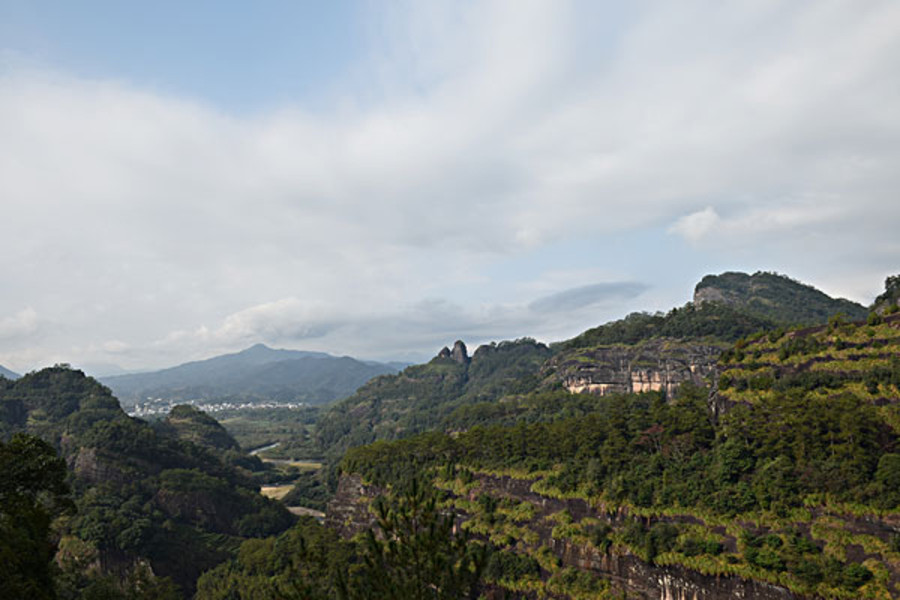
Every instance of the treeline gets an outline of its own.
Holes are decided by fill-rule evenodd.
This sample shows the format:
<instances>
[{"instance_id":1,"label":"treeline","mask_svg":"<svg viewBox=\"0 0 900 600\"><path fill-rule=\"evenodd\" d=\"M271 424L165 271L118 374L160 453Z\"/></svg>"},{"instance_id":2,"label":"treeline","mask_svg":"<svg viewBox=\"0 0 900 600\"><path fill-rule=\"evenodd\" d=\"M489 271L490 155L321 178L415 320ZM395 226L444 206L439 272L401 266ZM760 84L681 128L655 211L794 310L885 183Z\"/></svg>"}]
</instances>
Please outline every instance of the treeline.
<instances>
[{"instance_id":1,"label":"treeline","mask_svg":"<svg viewBox=\"0 0 900 600\"><path fill-rule=\"evenodd\" d=\"M660 517L649 519L629 517L614 525L573 523L563 514L552 537L567 537L605 553L613 542L652 564L661 555L668 560L701 561L707 572L782 581L800 593L850 594L871 580L874 572L857 561L837 557L810 540L808 504L845 503L865 512L896 511L900 504L900 456L897 452L897 434L883 421L877 407L848 393L826 398L797 389L762 397L752 405L736 405L715 424L710 421L706 389L687 385L671 404L661 394L625 395L604 398L604 404L585 416L557 421L507 426L479 426L454 436L433 432L403 440L350 449L341 468L380 485L398 486L425 473L464 487L474 480L475 472L510 473L535 479L531 489L549 497L601 500L614 515L617 504L630 513L754 521L761 515L789 526L780 525L778 531L746 530L725 557L723 545L710 530L701 534ZM488 514L498 501L482 494L471 511ZM900 536L893 536L890 551L900 550ZM519 570L527 559L513 561Z\"/></svg>"},{"instance_id":2,"label":"treeline","mask_svg":"<svg viewBox=\"0 0 900 600\"><path fill-rule=\"evenodd\" d=\"M718 341L733 342L752 333L776 327L778 323L770 319L751 314L726 304L718 303L704 303L699 305L689 302L682 307L673 309L666 314L639 312L633 313L622 319L588 330L572 339L558 344L553 347L564 350L611 344L633 344L656 337L666 337L684 339L697 339L710 338Z\"/></svg>"},{"instance_id":3,"label":"treeline","mask_svg":"<svg viewBox=\"0 0 900 600\"><path fill-rule=\"evenodd\" d=\"M382 484L396 484L430 467L452 464L479 469L499 470L554 471L545 478L545 484L563 494L602 495L606 499L644 507L694 507L725 516L756 510L782 512L801 505L805 495L826 493L835 499L891 510L900 503L900 480L893 474L897 436L882 420L875 407L850 395L823 399L797 392L778 393L751 406L735 406L716 427L711 424L706 402L706 389L687 387L673 404L657 394L612 397L597 411L586 416L549 423L476 427L455 437L433 432L405 440L351 449L345 457L341 468Z\"/></svg>"},{"instance_id":4,"label":"treeline","mask_svg":"<svg viewBox=\"0 0 900 600\"><path fill-rule=\"evenodd\" d=\"M306 600L457 600L480 597L483 570L488 562L488 547L473 542L465 532L455 527L454 516L440 509L435 490L418 478L412 478L392 496L379 498L374 505L376 525L359 540L343 541L337 533L307 518L280 537L244 542L236 558L203 575L198 583L197 600L279 600L283 598L302 598Z\"/></svg>"}]
</instances>

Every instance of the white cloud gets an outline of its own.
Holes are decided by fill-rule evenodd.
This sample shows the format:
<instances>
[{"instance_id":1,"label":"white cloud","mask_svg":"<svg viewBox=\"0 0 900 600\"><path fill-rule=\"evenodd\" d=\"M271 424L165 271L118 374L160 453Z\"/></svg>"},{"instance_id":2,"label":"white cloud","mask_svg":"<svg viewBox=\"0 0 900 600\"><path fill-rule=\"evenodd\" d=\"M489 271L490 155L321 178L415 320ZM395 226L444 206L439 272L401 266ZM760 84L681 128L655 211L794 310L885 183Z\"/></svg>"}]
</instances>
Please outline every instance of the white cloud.
<instances>
[{"instance_id":1,"label":"white cloud","mask_svg":"<svg viewBox=\"0 0 900 600\"><path fill-rule=\"evenodd\" d=\"M704 209L681 217L669 228L669 232L681 235L689 241L696 242L705 237L709 234L720 224L721 220L713 207L707 207Z\"/></svg>"},{"instance_id":2,"label":"white cloud","mask_svg":"<svg viewBox=\"0 0 900 600\"><path fill-rule=\"evenodd\" d=\"M313 340L339 352L422 351L452 327L482 335L569 331L574 325L536 322L515 290L538 282L559 265L541 265L515 282L493 282L485 269L510 257L538 256L549 243L664 227L694 244L714 244L720 256L784 261L757 265L832 283L861 269L882 280L900 216L896 195L900 150L900 5L887 1L866 3L650 3L618 15L616 7L549 2L411 3L372 14L373 53L331 109L312 111L299 105L241 118L201 102L155 93L130 82L89 80L7 64L0 70L0 191L5 229L0 269L6 281L0 315L27 306L61 324L45 354L78 348L103 360L117 352L138 366L142 360L172 363L216 347L273 339ZM41 353L2 331L29 332L20 313L0 322L0 357ZM463 298L476 281L496 299L479 309L463 301L440 306L417 304L427 298ZM617 278L646 281L655 273L618 273ZM596 34L604 16L618 25ZM621 252L651 252L639 242ZM676 268L659 255L659 270ZM601 254L599 268L617 260ZM405 319L420 323L406 333ZM572 281L553 290L590 283Z\"/></svg>"},{"instance_id":3,"label":"white cloud","mask_svg":"<svg viewBox=\"0 0 900 600\"><path fill-rule=\"evenodd\" d=\"M694 244L711 239L720 247L724 247L770 240L770 236L804 236L811 232L821 232L844 222L853 212L834 198L817 197L798 200L784 200L764 206L751 206L734 215L722 218L712 206L679 218L668 229L669 233L676 233Z\"/></svg>"},{"instance_id":4,"label":"white cloud","mask_svg":"<svg viewBox=\"0 0 900 600\"><path fill-rule=\"evenodd\" d=\"M0 319L0 340L12 339L17 340L34 334L38 331L39 322L37 313L33 308L28 307L23 309L11 316Z\"/></svg>"}]
</instances>

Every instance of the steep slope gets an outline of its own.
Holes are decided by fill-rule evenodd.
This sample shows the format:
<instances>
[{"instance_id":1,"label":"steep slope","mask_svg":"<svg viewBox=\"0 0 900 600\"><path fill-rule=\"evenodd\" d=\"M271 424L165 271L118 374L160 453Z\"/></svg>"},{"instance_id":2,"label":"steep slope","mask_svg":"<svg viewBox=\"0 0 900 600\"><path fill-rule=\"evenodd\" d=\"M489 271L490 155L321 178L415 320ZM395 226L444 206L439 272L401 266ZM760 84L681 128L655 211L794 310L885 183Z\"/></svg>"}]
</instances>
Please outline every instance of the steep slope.
<instances>
[{"instance_id":1,"label":"steep slope","mask_svg":"<svg viewBox=\"0 0 900 600\"><path fill-rule=\"evenodd\" d=\"M527 339L480 346L470 358L462 341L457 341L452 350L445 348L427 364L411 366L400 373L376 378L326 412L316 426L320 447L337 456L347 447L369 443L378 439L393 439L440 427L456 408L481 402L494 401L507 394L530 390L538 385L537 375L540 367L552 353L547 346Z\"/></svg>"},{"instance_id":2,"label":"steep slope","mask_svg":"<svg viewBox=\"0 0 900 600\"><path fill-rule=\"evenodd\" d=\"M778 324L801 325L824 323L833 314L844 313L850 320L864 320L869 310L859 304L845 299L834 299L813 287L779 274L759 271L751 275L738 272L728 272L717 275L707 275L697 284L694 294L694 304L702 304L708 302L722 303L770 320Z\"/></svg>"},{"instance_id":3,"label":"steep slope","mask_svg":"<svg viewBox=\"0 0 900 600\"><path fill-rule=\"evenodd\" d=\"M723 354L720 361L716 403L726 409L736 404L750 405L762 402L788 392L803 392L807 397L824 398L849 395L876 406L884 419L900 430L900 393L900 313L883 317L873 315L866 324L854 324L834 319L830 325L785 332L777 331L743 340Z\"/></svg>"},{"instance_id":4,"label":"steep slope","mask_svg":"<svg viewBox=\"0 0 900 600\"><path fill-rule=\"evenodd\" d=\"M339 492L329 509L329 523L349 535L372 524L366 504L383 490L398 487L415 475L424 476L446 493L443 506L457 515L462 527L494 546L506 567L496 572L492 584L516 593L531 590L566 598L584 597L585 591L625 593L630 597L767 598L891 598L900 595L898 516L900 503L900 321L900 314L858 325L834 319L830 325L755 336L726 349L718 365L720 391L689 385L671 402L660 394L618 395L602 398L591 414L552 422L479 427L454 435L432 432L407 439L350 449L344 458Z\"/></svg>"},{"instance_id":5,"label":"steep slope","mask_svg":"<svg viewBox=\"0 0 900 600\"><path fill-rule=\"evenodd\" d=\"M364 362L348 357L335 357L324 353L274 349L258 344L243 351L185 364L160 371L112 377L102 379L122 401L125 406L131 406L148 398L159 398L171 401L206 400L305 402L319 404L347 396L371 378L383 374L396 372L396 366L379 363Z\"/></svg>"},{"instance_id":6,"label":"steep slope","mask_svg":"<svg viewBox=\"0 0 900 600\"><path fill-rule=\"evenodd\" d=\"M480 347L469 361L464 345L442 350L430 363L410 367L396 376L377 378L325 413L318 424L318 439L321 449L337 456L344 449L382 439L395 439L431 429L456 429L489 416L505 419L509 416L488 406L502 399L505 406L516 406L515 395L564 389L572 393L604 394L660 391L672 396L683 381L700 385L714 376L718 355L734 341L760 331L770 331L793 321L821 323L841 311L851 318L865 317L865 308L845 300L834 300L816 289L779 275L728 273L707 276L697 285L696 300L663 314L634 313L623 319L602 325L547 348L528 339Z\"/></svg>"},{"instance_id":7,"label":"steep slope","mask_svg":"<svg viewBox=\"0 0 900 600\"><path fill-rule=\"evenodd\" d=\"M232 465L229 454L235 441L209 432L217 429L201 415L177 412L165 427L156 428L126 415L108 389L82 373L61 366L29 374L13 382L0 379L0 437L7 438L18 430L37 435L56 447L72 472L77 512L67 521L62 532L65 563L75 565L75 573L82 573L86 566L97 560L103 572L118 574L131 572L139 565L147 563L156 575L169 576L190 595L198 574L230 556L245 537L277 533L290 525L293 519L283 507L260 496L257 487L245 470ZM200 446L185 437L205 443Z\"/></svg>"},{"instance_id":8,"label":"steep slope","mask_svg":"<svg viewBox=\"0 0 900 600\"><path fill-rule=\"evenodd\" d=\"M4 377L12 380L16 379L20 376L18 374L10 370L5 368L0 364L0 377Z\"/></svg>"},{"instance_id":9,"label":"steep slope","mask_svg":"<svg viewBox=\"0 0 900 600\"><path fill-rule=\"evenodd\" d=\"M724 347L720 344L695 342L669 338L653 338L628 345L603 345L560 352L546 363L542 369L545 379L545 385L561 385L570 392L604 395L615 393L633 393L661 391L670 397L674 396L681 384L687 381L701 386L715 371L716 362Z\"/></svg>"},{"instance_id":10,"label":"steep slope","mask_svg":"<svg viewBox=\"0 0 900 600\"><path fill-rule=\"evenodd\" d=\"M876 298L873 304L873 310L879 314L892 313L900 311L900 275L894 275L886 278L885 283L885 291Z\"/></svg>"},{"instance_id":11,"label":"steep slope","mask_svg":"<svg viewBox=\"0 0 900 600\"><path fill-rule=\"evenodd\" d=\"M841 313L852 319L865 319L867 312L862 306L842 299L835 300L814 288L780 275L759 272L751 276L743 273L728 273L706 276L696 287L693 301L666 314L633 313L624 319L593 328L572 339L553 346L557 353L543 369L546 384L561 383L568 391L598 393L662 390L671 395L682 381L698 384L714 374L717 356L729 343L761 331L771 331L790 323L824 324L829 318Z\"/></svg>"}]
</instances>

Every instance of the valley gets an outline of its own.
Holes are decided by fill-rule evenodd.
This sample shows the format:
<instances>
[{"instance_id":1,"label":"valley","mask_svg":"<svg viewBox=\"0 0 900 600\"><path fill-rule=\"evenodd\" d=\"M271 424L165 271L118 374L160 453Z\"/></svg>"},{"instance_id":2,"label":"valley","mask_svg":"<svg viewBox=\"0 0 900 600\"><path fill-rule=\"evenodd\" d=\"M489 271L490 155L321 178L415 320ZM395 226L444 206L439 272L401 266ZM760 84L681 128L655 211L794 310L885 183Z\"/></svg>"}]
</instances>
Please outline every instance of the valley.
<instances>
[{"instance_id":1,"label":"valley","mask_svg":"<svg viewBox=\"0 0 900 600\"><path fill-rule=\"evenodd\" d=\"M0 432L6 448L23 433L43 439L67 468L68 508L31 499L48 525L14 543L54 541L58 571L37 576L59 596L130 598L386 598L412 581L408 561L416 557L415 575L443 597L590 599L613 598L900 598L900 344L900 304L887 294L868 309L830 298L811 287L769 272L704 277L690 302L661 314L636 313L550 345L528 338L481 345L471 352L461 340L439 351L430 362L374 376L346 395L323 405L233 407L209 414L194 405L173 405L164 417L145 421L127 416L108 388L63 365L11 379L0 377Z\"/></svg>"}]
</instances>

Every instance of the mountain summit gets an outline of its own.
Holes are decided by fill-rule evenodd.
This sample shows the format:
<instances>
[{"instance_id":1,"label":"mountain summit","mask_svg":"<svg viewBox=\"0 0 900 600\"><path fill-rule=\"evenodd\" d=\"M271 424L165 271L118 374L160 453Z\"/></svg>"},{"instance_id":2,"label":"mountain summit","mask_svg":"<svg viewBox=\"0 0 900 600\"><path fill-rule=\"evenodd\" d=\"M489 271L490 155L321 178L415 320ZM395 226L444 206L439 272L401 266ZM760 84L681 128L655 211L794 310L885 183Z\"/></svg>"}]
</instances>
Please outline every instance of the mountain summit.
<instances>
[{"instance_id":1,"label":"mountain summit","mask_svg":"<svg viewBox=\"0 0 900 600\"><path fill-rule=\"evenodd\" d=\"M693 302L698 305L710 302L727 304L752 314L785 324L813 324L825 322L831 315L842 312L851 320L865 320L869 312L863 305L841 298L835 299L813 287L778 273L759 271L751 275L740 272L726 272L719 275L707 275L695 287Z\"/></svg>"},{"instance_id":2,"label":"mountain summit","mask_svg":"<svg viewBox=\"0 0 900 600\"><path fill-rule=\"evenodd\" d=\"M368 380L378 375L398 372L394 366L380 363L363 362L350 357L336 357L325 353L271 348L262 344L257 344L244 350L153 372L102 378L103 382L111 388L124 405L133 405L149 397L180 402L190 400L218 401L222 400L258 402L272 401L320 404L349 395Z\"/></svg>"}]
</instances>

